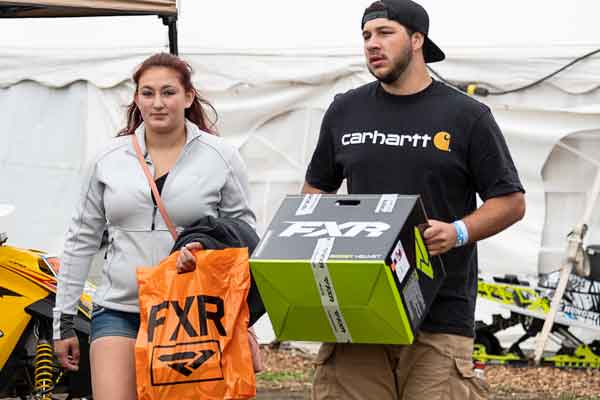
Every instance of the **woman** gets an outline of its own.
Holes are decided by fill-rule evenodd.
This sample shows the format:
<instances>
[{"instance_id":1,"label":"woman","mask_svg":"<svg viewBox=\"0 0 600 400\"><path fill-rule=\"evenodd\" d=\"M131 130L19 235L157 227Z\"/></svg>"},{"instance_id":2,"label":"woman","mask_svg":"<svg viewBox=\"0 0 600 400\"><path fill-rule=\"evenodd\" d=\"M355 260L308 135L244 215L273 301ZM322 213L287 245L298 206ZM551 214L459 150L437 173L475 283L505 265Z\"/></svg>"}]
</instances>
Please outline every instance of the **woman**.
<instances>
[{"instance_id":1,"label":"woman","mask_svg":"<svg viewBox=\"0 0 600 400\"><path fill-rule=\"evenodd\" d=\"M255 217L249 206L249 192L245 167L237 150L214 134L202 104L212 108L206 101L202 100L191 82L191 67L179 58L168 54L156 54L143 62L133 76L136 88L133 100L128 109L127 126L107 149L93 163L85 180L79 203L68 231L62 259L54 316L55 351L61 365L70 370L78 369L79 345L72 326L73 317L93 255L97 250L105 227L109 234L109 246L102 273L102 280L95 294L91 333L91 362L93 393L95 399L127 400L136 399L134 346L139 324L139 311L135 270L139 266L156 265L169 254L174 242L159 212L132 145L131 135L136 135L148 166L153 175L170 218L178 228L187 226L202 216L239 218L254 227ZM178 271L184 272L194 268L193 258L188 250L183 250L178 261ZM199 249L199 244L189 244L188 249Z\"/></svg>"}]
</instances>

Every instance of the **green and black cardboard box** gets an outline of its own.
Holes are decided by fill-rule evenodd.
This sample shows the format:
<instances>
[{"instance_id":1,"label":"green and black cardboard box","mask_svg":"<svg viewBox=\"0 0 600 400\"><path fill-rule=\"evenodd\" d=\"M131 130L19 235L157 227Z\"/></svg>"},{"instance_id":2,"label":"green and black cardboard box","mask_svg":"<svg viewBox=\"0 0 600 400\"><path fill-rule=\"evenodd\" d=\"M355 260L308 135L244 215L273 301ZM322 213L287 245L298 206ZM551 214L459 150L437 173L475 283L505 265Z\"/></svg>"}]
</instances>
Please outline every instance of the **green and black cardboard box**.
<instances>
[{"instance_id":1,"label":"green and black cardboard box","mask_svg":"<svg viewBox=\"0 0 600 400\"><path fill-rule=\"evenodd\" d=\"M278 340L403 344L411 344L445 276L444 270L440 257L429 257L422 235L428 219L419 196L389 195L291 195L285 198L250 260L251 268Z\"/></svg>"}]
</instances>

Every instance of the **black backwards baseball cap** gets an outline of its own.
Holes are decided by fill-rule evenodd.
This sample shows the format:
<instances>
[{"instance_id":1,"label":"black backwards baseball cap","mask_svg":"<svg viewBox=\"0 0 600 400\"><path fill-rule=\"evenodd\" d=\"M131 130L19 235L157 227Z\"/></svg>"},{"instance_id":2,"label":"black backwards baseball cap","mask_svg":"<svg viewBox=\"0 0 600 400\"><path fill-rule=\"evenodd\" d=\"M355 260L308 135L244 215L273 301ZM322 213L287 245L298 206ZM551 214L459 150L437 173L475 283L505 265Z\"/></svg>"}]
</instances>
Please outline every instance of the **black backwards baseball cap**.
<instances>
[{"instance_id":1,"label":"black backwards baseball cap","mask_svg":"<svg viewBox=\"0 0 600 400\"><path fill-rule=\"evenodd\" d=\"M381 3L384 7L376 7L370 6L364 12L361 24L361 30L368 21L378 18L384 18L395 21L412 30L412 31L419 32L425 35L425 39L423 49L424 59L426 63L431 63L441 61L445 59L445 53L428 37L429 23L429 18L425 9L420 5L410 0L381 0L377 3Z\"/></svg>"}]
</instances>

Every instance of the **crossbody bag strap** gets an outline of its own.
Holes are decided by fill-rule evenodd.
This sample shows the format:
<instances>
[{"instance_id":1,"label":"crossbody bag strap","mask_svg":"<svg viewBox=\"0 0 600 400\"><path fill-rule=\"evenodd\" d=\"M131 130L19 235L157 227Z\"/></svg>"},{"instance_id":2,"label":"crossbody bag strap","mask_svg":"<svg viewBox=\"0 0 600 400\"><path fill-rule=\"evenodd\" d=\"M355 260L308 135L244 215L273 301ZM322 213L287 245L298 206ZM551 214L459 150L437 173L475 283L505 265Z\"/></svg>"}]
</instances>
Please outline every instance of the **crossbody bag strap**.
<instances>
[{"instance_id":1,"label":"crossbody bag strap","mask_svg":"<svg viewBox=\"0 0 600 400\"><path fill-rule=\"evenodd\" d=\"M139 143L135 134L132 134L132 143L138 159L139 163L143 170L155 199L157 206L164 221L174 240L176 240L178 235L175 226L170 219L160 195L159 191L147 165L141 150Z\"/></svg>"}]
</instances>

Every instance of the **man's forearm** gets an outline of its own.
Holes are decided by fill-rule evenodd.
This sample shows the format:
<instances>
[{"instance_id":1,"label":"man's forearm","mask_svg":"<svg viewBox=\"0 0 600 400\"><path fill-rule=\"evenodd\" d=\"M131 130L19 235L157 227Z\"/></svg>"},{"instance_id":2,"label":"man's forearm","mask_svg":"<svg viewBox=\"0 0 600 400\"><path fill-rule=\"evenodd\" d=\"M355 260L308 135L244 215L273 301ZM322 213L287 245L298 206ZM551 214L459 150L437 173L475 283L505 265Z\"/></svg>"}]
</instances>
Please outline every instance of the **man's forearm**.
<instances>
[{"instance_id":1,"label":"man's forearm","mask_svg":"<svg viewBox=\"0 0 600 400\"><path fill-rule=\"evenodd\" d=\"M304 182L304 184L302 188L302 194L325 194L323 193L331 194L335 194L335 192L325 192L319 189L312 186L306 182Z\"/></svg>"},{"instance_id":2,"label":"man's forearm","mask_svg":"<svg viewBox=\"0 0 600 400\"><path fill-rule=\"evenodd\" d=\"M474 212L463 219L468 231L469 237L469 242L473 242L481 240L494 235L510 226L524 217L525 209L525 201L523 193L518 192L507 195L488 199Z\"/></svg>"}]
</instances>

